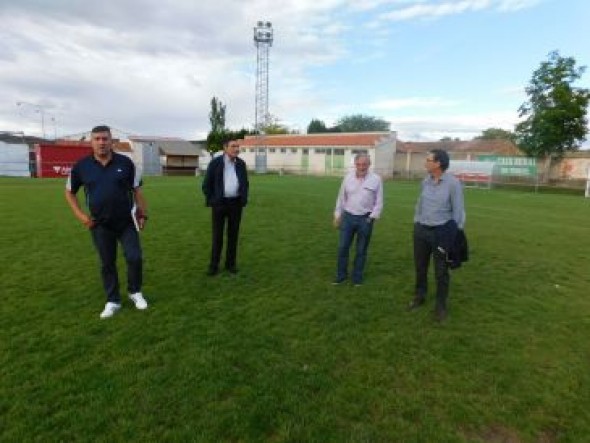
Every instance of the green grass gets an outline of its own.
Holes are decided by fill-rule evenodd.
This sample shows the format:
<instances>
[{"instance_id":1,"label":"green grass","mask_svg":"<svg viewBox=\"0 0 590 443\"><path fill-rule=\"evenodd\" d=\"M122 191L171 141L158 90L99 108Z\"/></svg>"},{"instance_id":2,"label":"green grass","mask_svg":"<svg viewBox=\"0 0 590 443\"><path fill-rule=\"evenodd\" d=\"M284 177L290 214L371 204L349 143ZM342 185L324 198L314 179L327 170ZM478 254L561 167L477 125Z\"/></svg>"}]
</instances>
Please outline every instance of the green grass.
<instances>
[{"instance_id":1,"label":"green grass","mask_svg":"<svg viewBox=\"0 0 590 443\"><path fill-rule=\"evenodd\" d=\"M114 318L101 321L98 317L104 303L95 254L88 234L74 218L63 199L63 180L0 179L1 314L0 319L0 441L79 441L468 442L586 442L590 433L590 202L582 197L466 189L467 232L471 248L471 261L452 274L449 320L440 326L432 320L433 298L417 313L404 311L412 295L413 275L411 236L413 210L419 184L386 182L383 219L376 223L363 287L333 287L338 233L330 226L339 179L252 175L251 201L244 214L240 243L238 276L205 277L210 245L210 212L204 207L199 178L147 178L144 190L150 204L150 224L142 236L145 260L145 293L151 307L145 312L136 311L128 300Z\"/></svg>"}]
</instances>

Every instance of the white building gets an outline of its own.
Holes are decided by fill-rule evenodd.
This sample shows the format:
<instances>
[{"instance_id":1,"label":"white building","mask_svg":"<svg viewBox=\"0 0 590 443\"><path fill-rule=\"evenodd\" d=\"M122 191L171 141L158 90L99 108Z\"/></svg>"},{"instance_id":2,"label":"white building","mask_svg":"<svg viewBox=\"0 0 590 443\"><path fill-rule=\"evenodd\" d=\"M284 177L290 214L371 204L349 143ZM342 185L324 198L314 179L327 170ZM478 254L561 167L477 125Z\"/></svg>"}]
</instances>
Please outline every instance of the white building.
<instances>
[{"instance_id":1,"label":"white building","mask_svg":"<svg viewBox=\"0 0 590 443\"><path fill-rule=\"evenodd\" d=\"M327 175L342 175L352 167L354 156L358 153L365 153L369 155L374 171L384 177L392 177L396 147L396 132L368 132L362 133L283 134L279 135L249 136L242 140L238 140L240 147L240 156L246 163L249 169L255 169L256 161L256 156L266 152L266 170L273 172L300 174Z\"/></svg>"},{"instance_id":2,"label":"white building","mask_svg":"<svg viewBox=\"0 0 590 443\"><path fill-rule=\"evenodd\" d=\"M199 157L203 155L202 148L188 141L179 138L171 137L148 137L132 136L128 138L132 148L134 162L142 172L142 175L193 175L199 164Z\"/></svg>"}]
</instances>

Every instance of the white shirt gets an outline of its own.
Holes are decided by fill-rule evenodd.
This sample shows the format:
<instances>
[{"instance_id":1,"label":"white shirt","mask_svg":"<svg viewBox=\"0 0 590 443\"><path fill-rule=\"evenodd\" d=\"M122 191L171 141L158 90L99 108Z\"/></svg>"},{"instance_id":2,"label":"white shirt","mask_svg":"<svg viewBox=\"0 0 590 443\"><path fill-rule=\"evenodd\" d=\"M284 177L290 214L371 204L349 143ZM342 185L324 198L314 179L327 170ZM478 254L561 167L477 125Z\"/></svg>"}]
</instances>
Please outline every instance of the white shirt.
<instances>
[{"instance_id":1,"label":"white shirt","mask_svg":"<svg viewBox=\"0 0 590 443\"><path fill-rule=\"evenodd\" d=\"M235 168L235 163L229 159L227 155L224 155L224 198L233 198L238 196L239 185L237 176Z\"/></svg>"},{"instance_id":2,"label":"white shirt","mask_svg":"<svg viewBox=\"0 0 590 443\"><path fill-rule=\"evenodd\" d=\"M370 213L370 217L375 219L379 218L383 205L383 190L381 177L373 172L367 172L366 176L359 179L356 175L356 171L351 171L343 180L338 196L334 213L335 217L340 217L343 210L354 215L362 215Z\"/></svg>"}]
</instances>

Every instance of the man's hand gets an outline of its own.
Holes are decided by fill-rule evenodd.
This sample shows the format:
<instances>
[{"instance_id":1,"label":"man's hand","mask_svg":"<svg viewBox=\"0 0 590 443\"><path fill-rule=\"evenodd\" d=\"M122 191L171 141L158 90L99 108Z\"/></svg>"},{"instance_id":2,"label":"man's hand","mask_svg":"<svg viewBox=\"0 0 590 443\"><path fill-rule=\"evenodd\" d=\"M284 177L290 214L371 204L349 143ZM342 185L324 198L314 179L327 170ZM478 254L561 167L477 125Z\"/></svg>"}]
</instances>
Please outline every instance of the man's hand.
<instances>
[{"instance_id":1,"label":"man's hand","mask_svg":"<svg viewBox=\"0 0 590 443\"><path fill-rule=\"evenodd\" d=\"M148 218L147 215L142 213L143 214L140 214L137 220L138 222L139 229L142 230L144 229Z\"/></svg>"},{"instance_id":2,"label":"man's hand","mask_svg":"<svg viewBox=\"0 0 590 443\"><path fill-rule=\"evenodd\" d=\"M333 222L334 227L337 228L340 226L341 220L341 216L335 216Z\"/></svg>"},{"instance_id":3,"label":"man's hand","mask_svg":"<svg viewBox=\"0 0 590 443\"><path fill-rule=\"evenodd\" d=\"M86 215L85 215L83 219L81 220L84 226L88 229L92 229L95 225L96 224L95 222L90 216Z\"/></svg>"}]
</instances>

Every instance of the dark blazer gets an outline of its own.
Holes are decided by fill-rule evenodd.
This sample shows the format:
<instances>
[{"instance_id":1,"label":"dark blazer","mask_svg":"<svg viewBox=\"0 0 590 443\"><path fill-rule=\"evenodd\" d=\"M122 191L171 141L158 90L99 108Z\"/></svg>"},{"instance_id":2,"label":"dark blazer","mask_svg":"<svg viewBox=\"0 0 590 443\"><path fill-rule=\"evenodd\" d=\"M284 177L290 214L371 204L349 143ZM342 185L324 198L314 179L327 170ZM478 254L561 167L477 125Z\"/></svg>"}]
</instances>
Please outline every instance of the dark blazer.
<instances>
[{"instance_id":1,"label":"dark blazer","mask_svg":"<svg viewBox=\"0 0 590 443\"><path fill-rule=\"evenodd\" d=\"M440 251L446 254L447 262L452 270L460 267L462 263L468 261L469 257L469 249L466 236L463 230L459 228L454 220L451 220L446 223L436 227L435 232L437 246Z\"/></svg>"},{"instance_id":2,"label":"dark blazer","mask_svg":"<svg viewBox=\"0 0 590 443\"><path fill-rule=\"evenodd\" d=\"M205 196L207 206L216 206L223 203L224 193L224 155L221 155L211 160L208 166L202 185L202 190ZM238 191L240 202L243 207L247 205L249 186L246 164L243 160L237 157L235 161L235 168L238 181Z\"/></svg>"}]
</instances>

